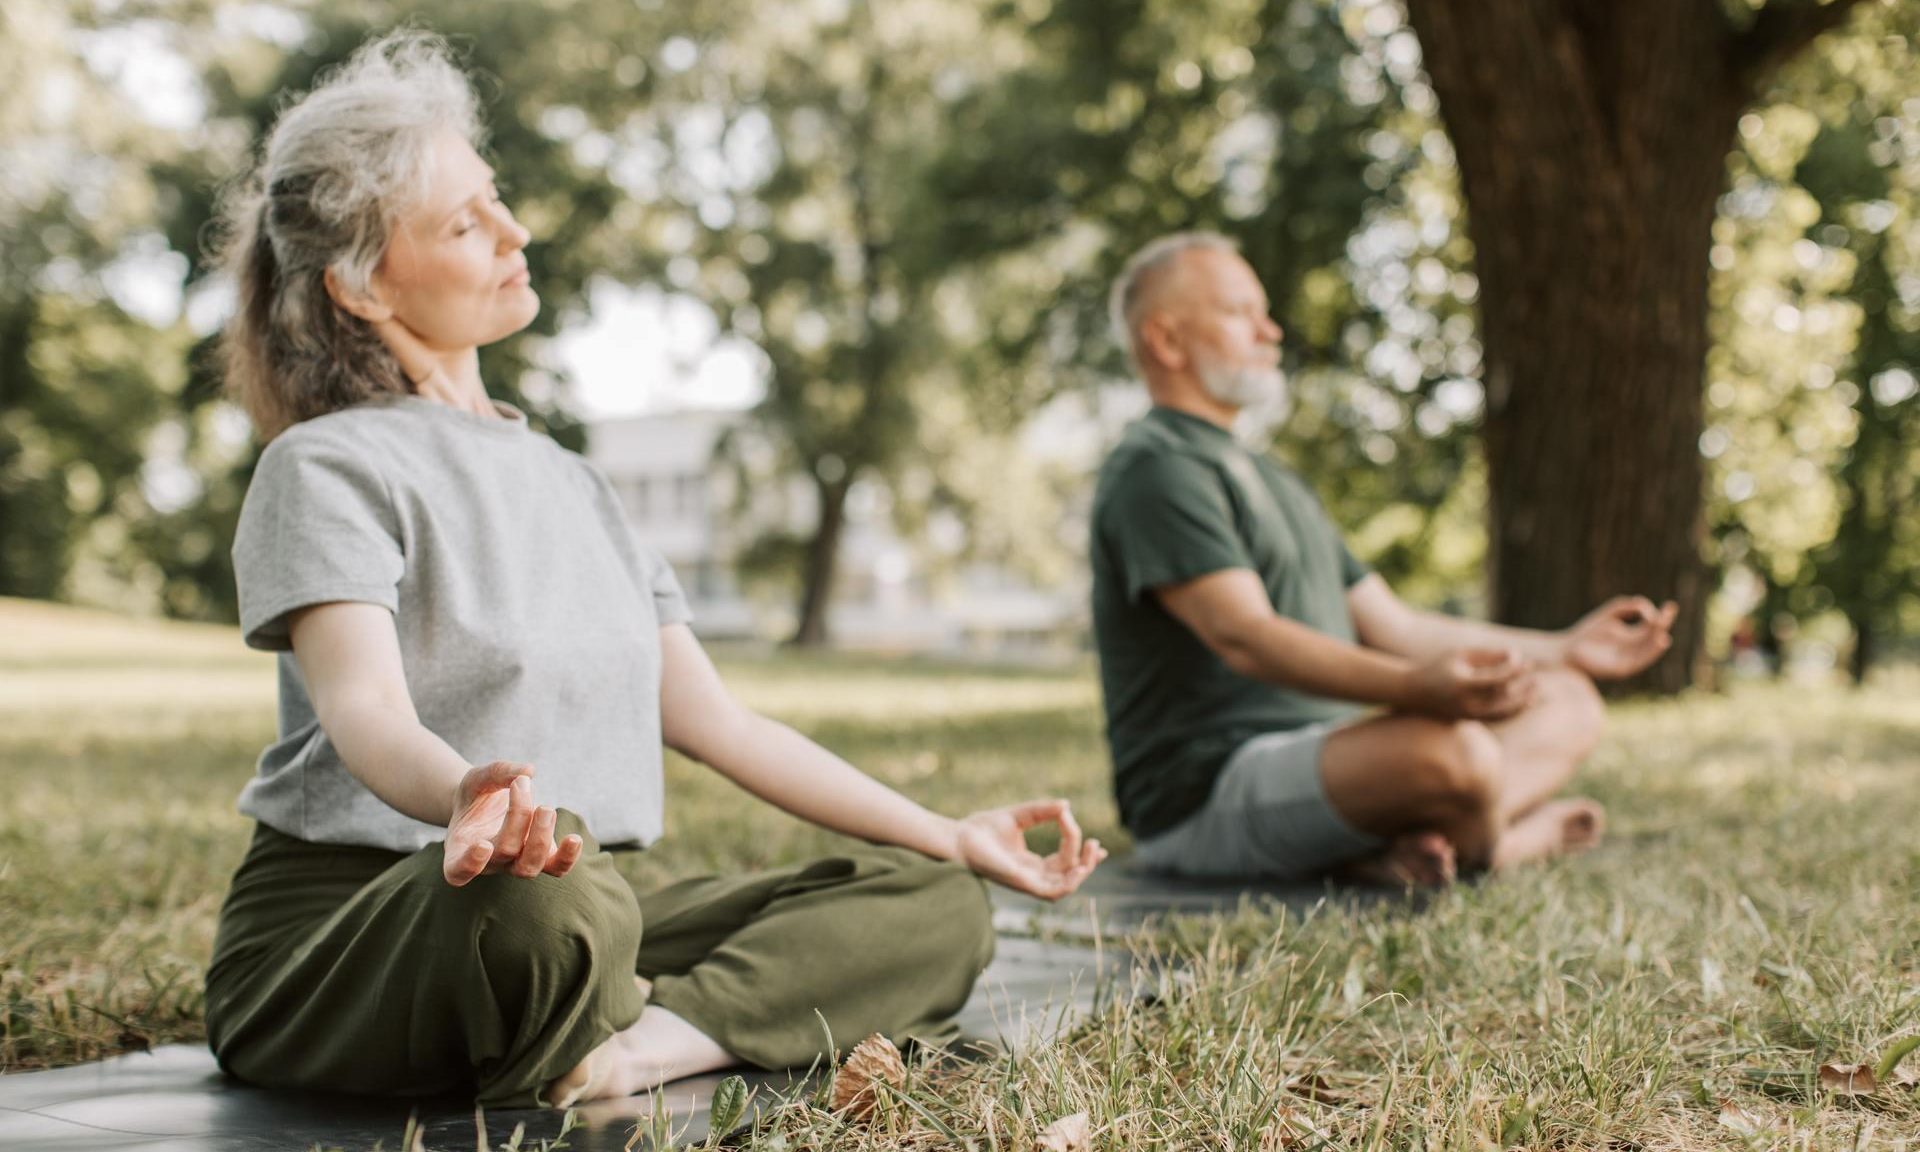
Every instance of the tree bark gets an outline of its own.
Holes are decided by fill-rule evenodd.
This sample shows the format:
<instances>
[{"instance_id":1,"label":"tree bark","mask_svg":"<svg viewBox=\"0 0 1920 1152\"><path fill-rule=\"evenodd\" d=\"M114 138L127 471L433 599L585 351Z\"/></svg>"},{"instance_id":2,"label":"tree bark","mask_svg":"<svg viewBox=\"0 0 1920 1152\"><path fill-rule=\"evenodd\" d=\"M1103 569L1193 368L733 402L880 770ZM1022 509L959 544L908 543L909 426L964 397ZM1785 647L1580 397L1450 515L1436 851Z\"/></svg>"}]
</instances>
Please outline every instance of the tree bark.
<instances>
[{"instance_id":1,"label":"tree bark","mask_svg":"<svg viewBox=\"0 0 1920 1152\"><path fill-rule=\"evenodd\" d=\"M815 477L819 508L817 525L807 549L797 627L789 642L794 647L822 647L829 639L828 614L838 567L839 547L845 524L845 508L853 477L850 470L839 479L831 482Z\"/></svg>"},{"instance_id":2,"label":"tree bark","mask_svg":"<svg viewBox=\"0 0 1920 1152\"><path fill-rule=\"evenodd\" d=\"M1410 12L1458 159L1476 252L1486 395L1484 441L1490 474L1490 596L1497 620L1527 627L1562 628L1609 595L1637 593L1681 603L1673 651L1632 686L1670 692L1690 684L1703 651L1707 574L1702 558L1702 384L1707 346L1710 231L1736 121L1750 94L1745 46L1712 0L1409 0Z\"/></svg>"},{"instance_id":3,"label":"tree bark","mask_svg":"<svg viewBox=\"0 0 1920 1152\"><path fill-rule=\"evenodd\" d=\"M1853 632L1853 643L1848 662L1848 673L1852 684L1857 688L1864 684L1877 654L1875 622L1870 616L1862 613L1849 615L1849 619Z\"/></svg>"}]
</instances>

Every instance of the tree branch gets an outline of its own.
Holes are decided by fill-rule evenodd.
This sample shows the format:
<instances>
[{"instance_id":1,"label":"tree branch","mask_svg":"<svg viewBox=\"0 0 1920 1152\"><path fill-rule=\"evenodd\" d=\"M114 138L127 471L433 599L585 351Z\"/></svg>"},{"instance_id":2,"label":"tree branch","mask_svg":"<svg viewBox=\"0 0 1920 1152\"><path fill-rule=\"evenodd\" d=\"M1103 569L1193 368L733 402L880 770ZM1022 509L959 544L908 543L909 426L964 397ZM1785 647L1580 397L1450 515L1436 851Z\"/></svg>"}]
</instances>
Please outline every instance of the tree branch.
<instances>
[{"instance_id":1,"label":"tree branch","mask_svg":"<svg viewBox=\"0 0 1920 1152\"><path fill-rule=\"evenodd\" d=\"M1751 90L1755 90L1778 68L1796 55L1821 34L1838 26L1846 20L1860 0L1830 0L1824 4L1811 0L1801 3L1789 3L1784 0L1772 0L1755 15L1750 27L1735 37L1735 73Z\"/></svg>"}]
</instances>

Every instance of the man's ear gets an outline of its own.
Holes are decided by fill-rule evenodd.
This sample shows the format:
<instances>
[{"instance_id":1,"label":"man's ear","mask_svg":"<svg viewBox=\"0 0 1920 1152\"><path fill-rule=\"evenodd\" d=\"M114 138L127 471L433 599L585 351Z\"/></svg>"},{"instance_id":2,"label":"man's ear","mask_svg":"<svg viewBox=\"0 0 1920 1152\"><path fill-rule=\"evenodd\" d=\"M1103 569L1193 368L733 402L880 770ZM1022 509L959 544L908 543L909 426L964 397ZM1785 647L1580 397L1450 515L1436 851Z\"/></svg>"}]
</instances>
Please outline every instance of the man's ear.
<instances>
[{"instance_id":1,"label":"man's ear","mask_svg":"<svg viewBox=\"0 0 1920 1152\"><path fill-rule=\"evenodd\" d=\"M1149 313L1140 324L1138 337L1143 349L1153 359L1165 367L1176 371L1183 370L1187 365L1187 354L1174 334L1170 323L1164 313Z\"/></svg>"},{"instance_id":2,"label":"man's ear","mask_svg":"<svg viewBox=\"0 0 1920 1152\"><path fill-rule=\"evenodd\" d=\"M337 307L369 323L381 323L393 318L393 309L379 300L372 292L362 294L351 291L342 283L334 268L330 266L324 270L324 284L329 296Z\"/></svg>"}]
</instances>

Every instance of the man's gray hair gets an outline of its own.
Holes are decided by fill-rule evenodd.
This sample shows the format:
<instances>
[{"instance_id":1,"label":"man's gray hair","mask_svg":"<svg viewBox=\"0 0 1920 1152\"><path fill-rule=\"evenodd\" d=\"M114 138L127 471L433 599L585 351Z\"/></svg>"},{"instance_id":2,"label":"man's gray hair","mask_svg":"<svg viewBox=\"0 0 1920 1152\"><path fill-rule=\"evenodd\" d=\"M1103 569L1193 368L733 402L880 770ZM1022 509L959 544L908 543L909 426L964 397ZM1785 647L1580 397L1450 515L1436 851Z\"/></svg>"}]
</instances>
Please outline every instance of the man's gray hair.
<instances>
[{"instance_id":1,"label":"man's gray hair","mask_svg":"<svg viewBox=\"0 0 1920 1152\"><path fill-rule=\"evenodd\" d=\"M1126 263L1112 288L1109 301L1109 316L1114 337L1137 367L1140 360L1134 337L1140 309L1149 294L1145 290L1153 280L1165 272L1182 253L1204 249L1238 252L1239 245L1229 237L1210 231L1187 231L1167 235L1151 241L1132 256Z\"/></svg>"},{"instance_id":2,"label":"man's gray hair","mask_svg":"<svg viewBox=\"0 0 1920 1152\"><path fill-rule=\"evenodd\" d=\"M248 411L262 440L270 439L290 424L383 395L411 390L398 365L369 325L335 306L323 282L329 269L347 291L363 295L383 257L399 214L428 195L433 141L448 131L479 147L484 134L473 88L444 40L419 29L401 29L364 45L308 93L283 109L268 136L254 171L229 188L223 199L220 226L221 262L235 283L239 309L226 328L224 354L228 388Z\"/></svg>"}]
</instances>

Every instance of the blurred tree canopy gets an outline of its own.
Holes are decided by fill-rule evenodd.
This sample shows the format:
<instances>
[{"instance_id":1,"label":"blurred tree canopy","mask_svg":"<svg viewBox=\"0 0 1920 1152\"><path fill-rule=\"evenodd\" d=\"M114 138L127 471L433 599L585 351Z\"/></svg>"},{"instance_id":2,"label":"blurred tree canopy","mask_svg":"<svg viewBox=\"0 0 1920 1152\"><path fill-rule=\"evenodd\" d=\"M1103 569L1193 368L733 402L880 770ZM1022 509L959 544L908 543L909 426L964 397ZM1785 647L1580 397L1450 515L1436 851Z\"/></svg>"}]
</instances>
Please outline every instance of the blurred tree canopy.
<instances>
[{"instance_id":1,"label":"blurred tree canopy","mask_svg":"<svg viewBox=\"0 0 1920 1152\"><path fill-rule=\"evenodd\" d=\"M1657 562L1722 588L1714 637L1741 617L1844 621L1858 671L1913 631L1916 560L1917 116L1911 81L1915 9L1867 0L1843 27L1838 4L1697 0L1756 53L1736 70L1758 99L1714 141L1685 144L1705 209L1657 185L1647 216L1701 214L1702 333L1691 373L1620 367L1634 334L1669 311L1563 228L1548 243L1456 154L1464 117L1493 115L1500 131L1467 128L1470 149L1526 149L1524 116L1546 100L1525 71L1500 70L1492 32L1471 75L1455 59L1461 7L1434 0L1117 0L815 0L773 8L732 0L692 6L649 0L218 5L201 0L19 0L0 15L0 235L0 590L219 619L233 611L227 547L254 453L244 421L219 397L206 352L226 299L202 249L220 185L240 170L277 107L370 35L409 19L449 35L480 76L504 190L536 238L528 257L546 306L531 330L485 353L489 383L569 445L584 442L551 338L588 318L595 280L654 285L704 304L723 333L756 346L767 387L754 426L775 454L755 467L807 479L817 526L799 539L770 534L754 554L792 583L800 640L822 640L847 501L866 490L934 554L990 557L1055 581L1076 570L1088 477L1026 454L1021 431L1035 414L1078 399L1087 422L1129 386L1105 317L1105 289L1127 254L1164 231L1213 227L1241 241L1285 328L1290 407L1259 415L1275 450L1315 483L1361 553L1415 600L1480 607L1486 569L1545 587L1552 555L1583 556L1599 521L1570 513L1575 539L1498 550L1542 509L1589 496L1529 479L1514 452L1585 459L1552 436L1583 436L1630 463L1605 421L1637 416L1656 432L1665 502L1638 512ZM1634 51L1663 45L1631 5L1588 25L1514 33L1518 47L1596 46L1587 66L1631 107ZM1613 308L1520 325L1495 297L1547 293L1567 282ZM1510 414L1520 379L1554 381L1545 432L1516 437ZM1607 183L1621 157L1602 148L1552 161L1568 188ZM1607 400L1607 375L1643 375L1673 412ZM1601 589L1560 582L1554 597L1492 606L1520 618ZM1702 532L1690 534L1689 473L1706 478ZM184 112L140 99L145 83L190 94ZM1473 20L1562 8L1488 5ZM1489 378L1507 415L1485 426Z\"/></svg>"},{"instance_id":2,"label":"blurred tree canopy","mask_svg":"<svg viewBox=\"0 0 1920 1152\"><path fill-rule=\"evenodd\" d=\"M1913 630L1920 606L1920 338L1920 231L1914 217L1920 184L1920 104L1912 78L1920 11L1869 5L1846 32L1785 73L1772 93L1741 120L1730 185L1713 232L1715 346L1708 363L1707 426L1700 445L1709 465L1710 558L1721 571L1745 576L1763 647L1786 649L1794 621L1836 614L1851 631L1850 671L1863 677L1878 648Z\"/></svg>"}]
</instances>

